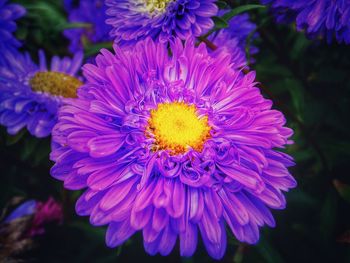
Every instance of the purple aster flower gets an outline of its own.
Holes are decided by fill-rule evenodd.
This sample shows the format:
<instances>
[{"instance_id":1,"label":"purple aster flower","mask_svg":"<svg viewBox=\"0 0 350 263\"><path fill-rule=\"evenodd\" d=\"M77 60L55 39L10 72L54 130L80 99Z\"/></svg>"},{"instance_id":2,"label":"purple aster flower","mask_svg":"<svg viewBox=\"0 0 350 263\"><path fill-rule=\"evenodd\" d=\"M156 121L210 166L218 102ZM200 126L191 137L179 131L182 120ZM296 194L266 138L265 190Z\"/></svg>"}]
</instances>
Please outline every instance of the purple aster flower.
<instances>
[{"instance_id":1,"label":"purple aster flower","mask_svg":"<svg viewBox=\"0 0 350 263\"><path fill-rule=\"evenodd\" d=\"M67 189L86 189L75 205L78 215L89 215L91 223L96 226L107 225L106 241L109 248L120 245L137 231L142 230L145 250L152 255L159 253L164 256L171 252L178 237L181 256L191 256L197 247L197 233L200 232L208 253L215 259L222 258L226 248L226 225L230 228L239 241L255 244L259 238L259 227L266 225L273 227L275 223L269 208L282 209L287 205L282 192L294 187L296 183L286 168L293 165L292 158L276 149L293 142L288 139L292 134L292 130L284 126L286 121L282 113L271 109L272 102L263 98L256 85L254 72L244 75L232 66L230 54L224 51L209 54L204 43L195 48L193 41L187 41L184 47L180 38L171 43L172 53L170 57L166 45L149 39L139 42L131 49L114 46L115 54L103 49L96 59L96 65L88 64L83 67L87 83L78 90L78 99L70 99L60 110L58 122L54 128L51 158L55 163L51 170L52 176L63 181Z\"/></svg>"},{"instance_id":2,"label":"purple aster flower","mask_svg":"<svg viewBox=\"0 0 350 263\"><path fill-rule=\"evenodd\" d=\"M248 39L253 33L252 40L258 36L254 33L256 29L256 25L249 20L249 14L241 14L243 15L238 15L232 18L229 23L229 27L221 30L212 34L207 38L220 48L225 48L231 54L233 63L234 62L237 67L244 67L247 65L246 50L247 44L249 47L249 51L250 55L256 54L259 50L254 46L248 44L250 40ZM220 16L226 13L221 11Z\"/></svg>"},{"instance_id":3,"label":"purple aster flower","mask_svg":"<svg viewBox=\"0 0 350 263\"><path fill-rule=\"evenodd\" d=\"M6 0L0 0L0 47L1 53L13 51L20 46L20 42L13 36L13 32L15 31L17 27L15 21L15 20L19 18L25 14L25 9L21 6L17 4L8 4ZM2 54L0 57L0 66L6 64L5 58Z\"/></svg>"},{"instance_id":4,"label":"purple aster flower","mask_svg":"<svg viewBox=\"0 0 350 263\"><path fill-rule=\"evenodd\" d=\"M272 11L276 16L278 22L288 22L296 21L298 31L305 30L308 37L315 38L324 37L330 43L335 36L338 42L343 43L350 44L350 0L311 0L307 1L301 0L260 0L264 4L271 4Z\"/></svg>"},{"instance_id":5,"label":"purple aster flower","mask_svg":"<svg viewBox=\"0 0 350 263\"><path fill-rule=\"evenodd\" d=\"M158 38L163 42L167 41L174 35L183 39L193 36L197 37L203 34L214 26L211 16L217 15L218 7L214 4L215 0L124 0L106 0L106 5L108 6L107 15L111 17L105 22L113 26L110 35L114 37L116 42L122 44L132 44L141 39L145 39L148 35L154 39Z\"/></svg>"},{"instance_id":6,"label":"purple aster flower","mask_svg":"<svg viewBox=\"0 0 350 263\"><path fill-rule=\"evenodd\" d=\"M72 7L71 1L66 1L65 6L69 13L69 21L72 23L86 23L90 25L84 28L80 28L68 29L64 31L64 35L70 40L70 44L69 48L72 53L83 50L83 43L86 42L94 43L110 41L113 39L109 35L109 33L112 28L111 26L106 24L105 21L107 19L106 12L106 7L103 0L85 0L80 2L79 8Z\"/></svg>"},{"instance_id":7,"label":"purple aster flower","mask_svg":"<svg viewBox=\"0 0 350 263\"><path fill-rule=\"evenodd\" d=\"M45 54L40 50L39 55L40 62L38 67L31 59L29 54L13 53L9 52L4 54L10 65L0 67L0 124L6 126L8 133L15 134L25 126L31 134L37 137L43 137L48 136L57 120L57 111L63 102L65 97L75 97L77 88L83 83L75 76L81 66L83 54L78 52L73 59L66 57L61 59L56 56L52 58L50 70L47 68Z\"/></svg>"}]
</instances>

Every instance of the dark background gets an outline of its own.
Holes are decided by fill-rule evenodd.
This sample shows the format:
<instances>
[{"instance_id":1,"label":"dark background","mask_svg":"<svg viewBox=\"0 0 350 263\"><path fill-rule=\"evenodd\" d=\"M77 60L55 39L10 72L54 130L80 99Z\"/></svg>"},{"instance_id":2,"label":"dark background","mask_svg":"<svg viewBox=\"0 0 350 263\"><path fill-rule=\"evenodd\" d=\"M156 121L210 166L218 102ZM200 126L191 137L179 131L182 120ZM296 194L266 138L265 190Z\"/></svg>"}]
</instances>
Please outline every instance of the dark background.
<instances>
[{"instance_id":1,"label":"dark background","mask_svg":"<svg viewBox=\"0 0 350 263\"><path fill-rule=\"evenodd\" d=\"M350 176L349 172L350 154L350 117L350 46L308 40L303 33L296 32L293 25L276 25L267 9L249 10L253 21L257 24L260 38L253 43L261 50L254 57L256 62L250 68L257 71L257 80L262 83L261 88L264 95L274 101L275 108L282 111L286 116L289 125L295 132L293 139L296 143L285 150L294 157L297 164L291 171L298 182L298 187L286 194L288 203L286 210L273 212L277 225L275 229L262 228L259 244L252 246L238 243L230 233L226 255L221 262L350 262ZM48 156L50 149L49 139L37 140L24 131L13 137L8 135L2 126L0 132L0 208L5 206L12 198L17 196L45 201L50 195L63 204L65 220L62 225L49 225L45 234L34 238L35 247L21 256L25 262L185 262L212 262L201 243L193 258L180 258L178 247L167 257L150 257L144 251L140 234L135 236L120 248L108 249L104 242L105 228L91 226L87 218L77 216L74 212L74 203L80 192L70 192L63 190L62 183L58 182L49 175L50 162ZM69 42L61 35L67 20L61 1L29 0L13 1L23 4L28 10L27 15L18 21L19 28L16 34L25 43L23 48L36 57L38 48L44 49L50 55L68 55L67 46ZM257 1L231 1L232 7ZM88 54L96 52L98 47L90 46L85 49Z\"/></svg>"}]
</instances>

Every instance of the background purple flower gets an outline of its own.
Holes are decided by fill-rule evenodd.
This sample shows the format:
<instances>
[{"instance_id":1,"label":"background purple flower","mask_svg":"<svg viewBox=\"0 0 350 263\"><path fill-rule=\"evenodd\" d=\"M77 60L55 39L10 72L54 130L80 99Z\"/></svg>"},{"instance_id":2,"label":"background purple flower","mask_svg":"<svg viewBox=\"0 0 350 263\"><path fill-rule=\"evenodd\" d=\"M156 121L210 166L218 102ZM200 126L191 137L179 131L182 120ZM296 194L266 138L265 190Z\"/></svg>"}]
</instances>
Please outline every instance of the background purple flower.
<instances>
[{"instance_id":1,"label":"background purple flower","mask_svg":"<svg viewBox=\"0 0 350 263\"><path fill-rule=\"evenodd\" d=\"M45 231L45 226L46 224L54 222L61 223L63 222L63 212L62 205L54 200L51 196L46 202L37 202L34 217L32 223L32 225L29 231L29 236L33 236L43 234Z\"/></svg>"},{"instance_id":2,"label":"background purple flower","mask_svg":"<svg viewBox=\"0 0 350 263\"><path fill-rule=\"evenodd\" d=\"M103 0L85 0L80 2L78 7L73 7L71 1L65 1L65 6L69 14L69 22L74 23L84 23L88 24L87 27L81 28L68 29L64 31L64 35L70 40L70 44L69 48L72 53L83 50L83 42L89 42L94 44L100 42L111 41L112 39L109 35L109 33L112 28L111 26L106 24L105 21L107 19L106 12L106 7Z\"/></svg>"},{"instance_id":3,"label":"background purple flower","mask_svg":"<svg viewBox=\"0 0 350 263\"><path fill-rule=\"evenodd\" d=\"M299 31L305 30L308 37L313 38L317 38L321 37L326 38L328 42L331 42L334 37L340 43L350 44L350 0L311 0L307 1L301 0L262 0L262 4L271 4L272 11L275 15L278 22L290 22L295 21Z\"/></svg>"},{"instance_id":4,"label":"background purple flower","mask_svg":"<svg viewBox=\"0 0 350 263\"><path fill-rule=\"evenodd\" d=\"M211 17L217 14L218 9L213 0L181 0L143 1L121 0L105 0L108 7L107 14L110 18L106 22L113 27L110 34L114 38L117 43L124 44L132 44L141 39L144 39L149 36L154 39L158 38L163 42L169 40L172 36L176 36L185 39L192 36L198 37L214 26Z\"/></svg>"},{"instance_id":5,"label":"background purple flower","mask_svg":"<svg viewBox=\"0 0 350 263\"><path fill-rule=\"evenodd\" d=\"M238 68L243 67L247 65L246 49L248 48L249 56L256 54L258 52L258 48L252 45L251 42L258 36L254 33L256 29L256 25L250 21L248 14L241 14L243 15L238 15L232 18L229 23L229 27L221 30L212 34L207 38L211 41L218 47L227 49L227 52L231 54L232 60ZM226 12L220 12L220 16Z\"/></svg>"},{"instance_id":6,"label":"background purple flower","mask_svg":"<svg viewBox=\"0 0 350 263\"><path fill-rule=\"evenodd\" d=\"M26 11L23 7L17 4L8 4L6 0L0 0L0 47L1 53L3 53L16 50L20 45L20 42L13 36L13 32L15 31L17 27L15 21L17 19L24 15ZM6 56L0 55L0 66L5 64L5 57Z\"/></svg>"},{"instance_id":7,"label":"background purple flower","mask_svg":"<svg viewBox=\"0 0 350 263\"><path fill-rule=\"evenodd\" d=\"M184 46L179 38L171 44L172 54L170 58L166 44L156 43L149 38L138 43L132 49L121 49L115 45L115 54L103 49L96 59L96 65L88 64L83 68L87 83L79 89L78 98L67 100L67 104L60 109L59 120L53 131L53 140L51 158L55 163L51 170L52 176L63 181L66 189L86 189L75 205L78 215L90 215L90 223L96 226L108 225L106 240L108 247L114 247L120 245L138 230L142 231L145 250L150 254L169 255L179 237L181 256L190 256L196 251L198 231L208 252L215 259L223 258L226 247L226 225L231 230L238 240L252 244L259 240L259 227L266 225L274 227L275 223L269 208L282 209L287 205L283 193L297 184L286 168L294 164L291 157L275 149L291 143L292 130L284 126L286 121L282 113L271 109L271 101L264 99L255 85L255 72L244 75L233 67L229 53L223 51L209 54L203 43L197 49L190 40Z\"/></svg>"},{"instance_id":8,"label":"background purple flower","mask_svg":"<svg viewBox=\"0 0 350 263\"><path fill-rule=\"evenodd\" d=\"M32 61L28 53L25 54L8 52L3 54L9 63L9 65L0 67L0 124L6 126L8 133L15 134L25 126L31 134L37 137L45 137L49 135L53 126L57 120L57 110L61 105L65 96L75 96L75 92L74 88L81 85L81 82L75 78L76 74L79 70L82 62L83 54L81 53L76 54L73 59L66 57L61 59L56 56L52 58L50 70L47 68L45 54L40 50L39 55L40 62L38 66Z\"/></svg>"},{"instance_id":9,"label":"background purple flower","mask_svg":"<svg viewBox=\"0 0 350 263\"><path fill-rule=\"evenodd\" d=\"M31 237L42 234L44 233L46 224L52 222L56 222L61 223L63 220L63 213L61 204L57 203L51 196L46 202L42 202L34 200L29 200L25 202L20 205L14 210L5 218L4 223L9 224L17 220L22 219L25 217L31 217L31 222L28 227L27 232L23 235Z\"/></svg>"},{"instance_id":10,"label":"background purple flower","mask_svg":"<svg viewBox=\"0 0 350 263\"><path fill-rule=\"evenodd\" d=\"M32 215L35 213L37 202L34 200L28 200L20 205L5 218L4 222L7 223L11 222L12 221L25 216Z\"/></svg>"},{"instance_id":11,"label":"background purple flower","mask_svg":"<svg viewBox=\"0 0 350 263\"><path fill-rule=\"evenodd\" d=\"M35 247L41 247L40 241L43 237L38 239L34 238L39 235L43 235L46 231L48 224L52 225L62 223L63 219L63 213L61 203L56 202L51 196L47 201L43 202L35 200L29 200L18 205L18 199L23 199L19 197L15 197L9 201L8 205L14 204L15 208L5 219L0 221L0 262L22 262L29 261L25 257L26 252L33 253ZM9 206L5 206L2 212L2 216L6 215Z\"/></svg>"}]
</instances>

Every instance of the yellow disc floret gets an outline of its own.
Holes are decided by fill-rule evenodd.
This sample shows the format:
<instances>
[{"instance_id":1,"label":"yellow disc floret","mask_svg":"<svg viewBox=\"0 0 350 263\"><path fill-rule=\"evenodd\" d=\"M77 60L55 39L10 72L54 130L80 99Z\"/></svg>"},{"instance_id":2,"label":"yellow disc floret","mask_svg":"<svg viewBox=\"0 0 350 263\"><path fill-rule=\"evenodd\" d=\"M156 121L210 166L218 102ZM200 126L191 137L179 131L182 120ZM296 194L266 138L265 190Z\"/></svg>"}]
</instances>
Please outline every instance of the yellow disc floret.
<instances>
[{"instance_id":1,"label":"yellow disc floret","mask_svg":"<svg viewBox=\"0 0 350 263\"><path fill-rule=\"evenodd\" d=\"M171 103L160 103L157 108L151 111L151 115L148 124L149 124L148 129L153 135L155 139L155 150L168 150L174 154L185 153L190 147L197 151L201 151L204 143L210 136L210 127L208 124L208 120L206 116L200 117L198 116L196 107L193 105L189 105L182 102L175 102Z\"/></svg>"},{"instance_id":2,"label":"yellow disc floret","mask_svg":"<svg viewBox=\"0 0 350 263\"><path fill-rule=\"evenodd\" d=\"M33 91L40 92L50 93L52 95L58 96L62 96L68 98L72 98L76 97L76 91L82 84L82 82L76 78L67 74L58 72L37 72L34 76L29 82L31 87Z\"/></svg>"},{"instance_id":3,"label":"yellow disc floret","mask_svg":"<svg viewBox=\"0 0 350 263\"><path fill-rule=\"evenodd\" d=\"M149 13L153 13L155 11L160 12L164 12L169 2L173 0L146 0L146 7Z\"/></svg>"}]
</instances>

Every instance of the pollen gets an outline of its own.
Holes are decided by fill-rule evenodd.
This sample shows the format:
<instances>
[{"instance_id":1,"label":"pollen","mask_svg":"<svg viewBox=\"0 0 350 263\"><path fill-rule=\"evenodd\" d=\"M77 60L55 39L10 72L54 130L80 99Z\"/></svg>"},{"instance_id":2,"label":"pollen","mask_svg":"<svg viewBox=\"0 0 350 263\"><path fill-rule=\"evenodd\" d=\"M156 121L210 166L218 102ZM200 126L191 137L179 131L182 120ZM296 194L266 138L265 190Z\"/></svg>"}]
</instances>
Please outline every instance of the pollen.
<instances>
[{"instance_id":1,"label":"pollen","mask_svg":"<svg viewBox=\"0 0 350 263\"><path fill-rule=\"evenodd\" d=\"M196 107L182 102L174 102L172 103L164 103L158 104L157 108L151 111L150 117L148 123L148 131L152 133L155 139L155 144L154 146L155 150L168 150L173 154L179 154L184 153L191 148L197 151L202 151L204 142L210 137L211 128L209 125L207 116L200 117L198 115Z\"/></svg>"},{"instance_id":2,"label":"pollen","mask_svg":"<svg viewBox=\"0 0 350 263\"><path fill-rule=\"evenodd\" d=\"M33 91L49 93L49 94L57 96L62 96L68 98L75 98L77 89L83 84L80 80L67 74L58 72L37 72L34 76L29 82L31 87Z\"/></svg>"},{"instance_id":3,"label":"pollen","mask_svg":"<svg viewBox=\"0 0 350 263\"><path fill-rule=\"evenodd\" d=\"M163 12L167 6L170 1L173 1L171 0L146 0L146 3L147 9L149 13L153 13L154 11Z\"/></svg>"}]
</instances>

